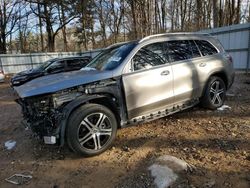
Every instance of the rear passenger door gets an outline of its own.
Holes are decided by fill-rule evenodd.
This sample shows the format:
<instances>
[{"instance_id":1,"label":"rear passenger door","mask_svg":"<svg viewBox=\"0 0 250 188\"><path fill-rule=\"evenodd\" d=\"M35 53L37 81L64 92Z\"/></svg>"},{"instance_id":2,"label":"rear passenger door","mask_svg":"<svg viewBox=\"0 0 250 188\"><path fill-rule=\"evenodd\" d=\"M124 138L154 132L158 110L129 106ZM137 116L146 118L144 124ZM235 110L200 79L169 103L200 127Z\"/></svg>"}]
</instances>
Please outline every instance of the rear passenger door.
<instances>
[{"instance_id":1,"label":"rear passenger door","mask_svg":"<svg viewBox=\"0 0 250 188\"><path fill-rule=\"evenodd\" d=\"M154 43L141 48L133 57L131 62L131 72L123 75L123 82L125 93L126 102L128 113L129 120L138 116L147 115L169 107L173 107L173 75L171 66L166 59L166 55L164 47L164 43Z\"/></svg>"},{"instance_id":2,"label":"rear passenger door","mask_svg":"<svg viewBox=\"0 0 250 188\"><path fill-rule=\"evenodd\" d=\"M194 50L196 51L193 50L194 57L192 58L192 62L197 72L197 76L199 85L199 89L197 90L197 94L198 96L202 96L203 89L205 86L209 76L210 76L211 72L215 71L216 69L224 66L223 63L223 61L221 61L221 58L216 57L218 54L218 50L209 42L205 40L193 40L195 41L191 41ZM200 51L199 55L198 56L198 52L196 53L195 53L198 49Z\"/></svg>"},{"instance_id":3,"label":"rear passenger door","mask_svg":"<svg viewBox=\"0 0 250 188\"><path fill-rule=\"evenodd\" d=\"M197 56L200 56L199 50L197 48L195 53L192 52L196 50L191 48L193 48L191 41L187 40L179 40L173 41L175 40L171 41L167 41L166 45L169 61L171 62L174 76L174 103L176 104L180 104L190 99L198 97L199 84L199 80L197 71L196 66L192 63L192 58L194 58L197 52Z\"/></svg>"}]
</instances>

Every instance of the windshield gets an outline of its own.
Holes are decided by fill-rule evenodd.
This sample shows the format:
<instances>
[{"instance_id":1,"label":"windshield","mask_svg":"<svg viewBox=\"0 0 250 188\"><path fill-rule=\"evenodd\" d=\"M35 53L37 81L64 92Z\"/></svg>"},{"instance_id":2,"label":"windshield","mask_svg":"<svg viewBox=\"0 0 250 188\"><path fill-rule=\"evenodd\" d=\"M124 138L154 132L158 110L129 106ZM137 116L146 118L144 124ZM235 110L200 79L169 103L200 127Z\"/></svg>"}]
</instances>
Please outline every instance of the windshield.
<instances>
[{"instance_id":1,"label":"windshield","mask_svg":"<svg viewBox=\"0 0 250 188\"><path fill-rule=\"evenodd\" d=\"M104 51L91 61L86 67L98 70L112 70L119 66L126 57L130 52L136 45L136 42L131 42L133 43L122 44L124 45L119 46L109 49L104 50Z\"/></svg>"}]
</instances>

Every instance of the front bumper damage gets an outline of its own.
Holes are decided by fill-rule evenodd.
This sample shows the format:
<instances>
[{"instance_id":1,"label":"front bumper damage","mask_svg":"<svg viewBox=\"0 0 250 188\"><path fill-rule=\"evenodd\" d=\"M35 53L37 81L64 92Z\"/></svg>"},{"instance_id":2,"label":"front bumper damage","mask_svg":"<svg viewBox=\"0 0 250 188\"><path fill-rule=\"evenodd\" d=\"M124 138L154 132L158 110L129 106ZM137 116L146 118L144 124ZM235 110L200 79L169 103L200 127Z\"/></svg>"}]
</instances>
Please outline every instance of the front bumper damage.
<instances>
[{"instance_id":1,"label":"front bumper damage","mask_svg":"<svg viewBox=\"0 0 250 188\"><path fill-rule=\"evenodd\" d=\"M63 146L65 141L67 121L70 116L71 112L79 106L91 102L99 103L107 106L113 110L117 117L118 121L122 120L124 121L126 114L123 110L125 109L125 105L122 100L120 91L121 91L119 83L120 79L109 79L103 81L95 82L87 85L83 85L65 89L63 90L48 94L39 95L35 95L27 97L20 95L20 91L17 93L19 98L15 101L22 107L22 112L24 121L26 127L30 127L33 133L34 133L44 140L45 144L60 144L60 146Z\"/></svg>"},{"instance_id":2,"label":"front bumper damage","mask_svg":"<svg viewBox=\"0 0 250 188\"><path fill-rule=\"evenodd\" d=\"M38 132L34 134L39 135L40 138L43 137L43 140L45 144L56 144L57 142L58 134L53 135L53 133L51 133L47 134L51 136L43 136L42 137L43 133L39 131ZM30 129L34 130L32 125L26 120L24 118L21 122L21 123L25 129Z\"/></svg>"},{"instance_id":3,"label":"front bumper damage","mask_svg":"<svg viewBox=\"0 0 250 188\"><path fill-rule=\"evenodd\" d=\"M23 114L23 119L22 124L26 127L30 128L32 132L40 138L43 139L46 144L56 144L59 137L60 131L60 123L63 117L63 113L60 110L60 108L56 108L52 94L48 96L37 97L25 99L17 99L16 102L21 105Z\"/></svg>"}]
</instances>

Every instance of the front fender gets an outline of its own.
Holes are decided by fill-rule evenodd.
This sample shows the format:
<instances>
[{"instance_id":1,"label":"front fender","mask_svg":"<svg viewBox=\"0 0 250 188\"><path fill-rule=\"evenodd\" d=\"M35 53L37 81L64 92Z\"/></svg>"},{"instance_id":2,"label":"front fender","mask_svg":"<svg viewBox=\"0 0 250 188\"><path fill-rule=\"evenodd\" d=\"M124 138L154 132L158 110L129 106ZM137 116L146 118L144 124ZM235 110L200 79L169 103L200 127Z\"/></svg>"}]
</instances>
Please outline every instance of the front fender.
<instances>
[{"instance_id":1,"label":"front fender","mask_svg":"<svg viewBox=\"0 0 250 188\"><path fill-rule=\"evenodd\" d=\"M65 132L67 124L67 121L70 115L74 110L75 109L80 106L86 103L91 100L100 98L104 98L106 96L100 95L84 95L74 100L69 103L63 108L63 112L62 113L63 115L59 125L60 129L60 146L63 146L65 142Z\"/></svg>"}]
</instances>

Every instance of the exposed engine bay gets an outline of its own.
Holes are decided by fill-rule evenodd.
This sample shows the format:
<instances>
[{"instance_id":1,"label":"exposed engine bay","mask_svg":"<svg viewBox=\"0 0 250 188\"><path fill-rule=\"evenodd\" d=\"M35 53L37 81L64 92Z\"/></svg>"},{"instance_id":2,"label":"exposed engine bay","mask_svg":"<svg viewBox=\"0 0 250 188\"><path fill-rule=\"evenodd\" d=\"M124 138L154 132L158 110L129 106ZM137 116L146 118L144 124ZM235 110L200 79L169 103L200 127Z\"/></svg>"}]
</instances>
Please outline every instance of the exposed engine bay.
<instances>
[{"instance_id":1,"label":"exposed engine bay","mask_svg":"<svg viewBox=\"0 0 250 188\"><path fill-rule=\"evenodd\" d=\"M41 138L45 136L55 136L56 138L60 138L61 124L69 110L68 106L70 106L72 101L79 101L79 105L83 102L90 102L88 101L83 101L91 96L96 95L102 96L99 100L106 100L102 97L111 97L112 101L106 101L107 105L113 104L112 108L116 108L116 112L120 111L120 107L118 111L118 106L124 106L123 102L121 99L120 89L117 88L120 86L118 78L118 80L109 79L109 80L102 81L90 84L84 86L80 86L59 91L55 93L36 96L29 97L25 98L20 98L16 100L22 107L24 122L35 134ZM105 101L101 102L105 105ZM124 111L123 116L124 118Z\"/></svg>"}]
</instances>

